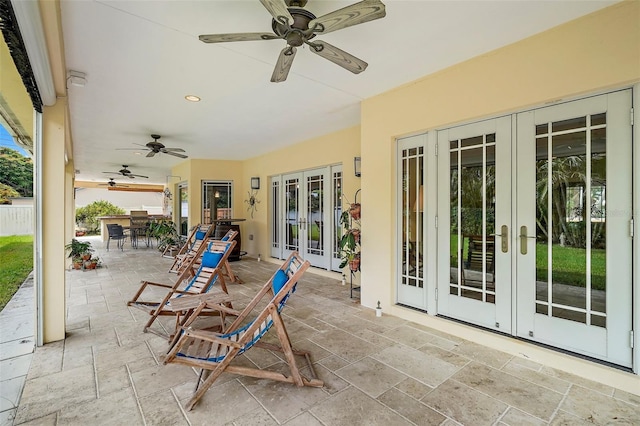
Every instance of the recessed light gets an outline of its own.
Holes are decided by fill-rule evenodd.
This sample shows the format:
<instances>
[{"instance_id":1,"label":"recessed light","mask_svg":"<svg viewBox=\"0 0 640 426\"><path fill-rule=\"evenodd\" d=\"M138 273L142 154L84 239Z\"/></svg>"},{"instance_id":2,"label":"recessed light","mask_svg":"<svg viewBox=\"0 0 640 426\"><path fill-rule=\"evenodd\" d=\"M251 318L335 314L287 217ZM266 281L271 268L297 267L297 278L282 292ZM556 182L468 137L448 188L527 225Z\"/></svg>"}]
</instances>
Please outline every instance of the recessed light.
<instances>
[{"instance_id":1,"label":"recessed light","mask_svg":"<svg viewBox=\"0 0 640 426\"><path fill-rule=\"evenodd\" d=\"M202 99L201 98L195 95L187 95L186 94L185 99L191 102L198 102Z\"/></svg>"}]
</instances>

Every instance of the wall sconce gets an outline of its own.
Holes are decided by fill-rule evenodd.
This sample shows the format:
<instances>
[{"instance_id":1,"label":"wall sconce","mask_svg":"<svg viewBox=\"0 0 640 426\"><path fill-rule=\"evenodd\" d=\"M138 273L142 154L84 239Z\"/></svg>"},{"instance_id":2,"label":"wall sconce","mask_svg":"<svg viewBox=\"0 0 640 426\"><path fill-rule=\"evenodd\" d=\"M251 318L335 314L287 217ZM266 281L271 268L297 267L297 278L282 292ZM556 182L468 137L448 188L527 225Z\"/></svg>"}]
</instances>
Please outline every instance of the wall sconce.
<instances>
[{"instance_id":1,"label":"wall sconce","mask_svg":"<svg viewBox=\"0 0 640 426\"><path fill-rule=\"evenodd\" d=\"M361 157L354 157L354 168L355 176L357 177L361 177Z\"/></svg>"},{"instance_id":2,"label":"wall sconce","mask_svg":"<svg viewBox=\"0 0 640 426\"><path fill-rule=\"evenodd\" d=\"M252 177L251 180L251 188L252 190L256 190L260 189L260 178L258 177Z\"/></svg>"}]
</instances>

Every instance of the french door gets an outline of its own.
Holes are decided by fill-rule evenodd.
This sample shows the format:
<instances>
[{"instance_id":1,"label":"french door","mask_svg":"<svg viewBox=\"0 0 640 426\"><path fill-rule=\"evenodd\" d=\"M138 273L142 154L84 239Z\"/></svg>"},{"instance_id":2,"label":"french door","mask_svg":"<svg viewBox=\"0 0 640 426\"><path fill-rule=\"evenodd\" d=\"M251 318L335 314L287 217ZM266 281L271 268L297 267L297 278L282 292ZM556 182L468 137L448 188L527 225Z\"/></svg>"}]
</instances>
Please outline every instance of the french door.
<instances>
[{"instance_id":1,"label":"french door","mask_svg":"<svg viewBox=\"0 0 640 426\"><path fill-rule=\"evenodd\" d=\"M335 212L339 205L339 190L341 183L341 171L332 166L294 173L286 174L272 178L272 250L271 255L278 258L287 258L292 252L297 251L314 266L327 269L331 268L337 255L335 242L336 238L336 226L340 211Z\"/></svg>"},{"instance_id":2,"label":"french door","mask_svg":"<svg viewBox=\"0 0 640 426\"><path fill-rule=\"evenodd\" d=\"M518 136L516 189L517 199L514 224L514 252L518 290L516 306L517 314L517 335L628 367L632 364L631 332L632 328L632 237L630 233L632 205L632 134L629 116L631 108L631 91L627 90L518 114Z\"/></svg>"},{"instance_id":3,"label":"french door","mask_svg":"<svg viewBox=\"0 0 640 426\"><path fill-rule=\"evenodd\" d=\"M440 250L438 261L438 313L507 333L511 333L511 261L510 232L512 193L511 179L512 119L508 116L500 118L438 131L438 181L444 183L438 186L438 238Z\"/></svg>"},{"instance_id":4,"label":"french door","mask_svg":"<svg viewBox=\"0 0 640 426\"><path fill-rule=\"evenodd\" d=\"M628 367L632 366L632 235L632 128L629 117L632 104L630 89L429 133L408 148L399 145L399 188L401 209L399 235L406 235L399 244L398 302L416 307L431 306L421 300L433 287L435 304L429 311L497 331ZM432 210L426 204L423 216L416 216L421 196L427 197L435 191L437 195L436 208ZM437 177L429 173L429 167L422 167L422 174L414 172L432 158L437 162ZM437 255L418 254L429 249L433 232L437 234ZM422 225L421 242L416 253L410 243ZM434 256L438 260L433 280L426 267ZM438 147L431 150L430 140Z\"/></svg>"}]
</instances>

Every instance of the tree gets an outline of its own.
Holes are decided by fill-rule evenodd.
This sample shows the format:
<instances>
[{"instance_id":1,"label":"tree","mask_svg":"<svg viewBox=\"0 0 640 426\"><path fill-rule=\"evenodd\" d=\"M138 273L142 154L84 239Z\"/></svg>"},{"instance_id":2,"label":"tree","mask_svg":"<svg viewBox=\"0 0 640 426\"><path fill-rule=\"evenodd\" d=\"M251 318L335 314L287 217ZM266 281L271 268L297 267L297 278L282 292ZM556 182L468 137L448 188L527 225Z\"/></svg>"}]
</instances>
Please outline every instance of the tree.
<instances>
[{"instance_id":1,"label":"tree","mask_svg":"<svg viewBox=\"0 0 640 426\"><path fill-rule=\"evenodd\" d=\"M0 183L0 204L10 204L11 202L8 198L19 197L20 195L16 190L9 186L4 184Z\"/></svg>"},{"instance_id":2,"label":"tree","mask_svg":"<svg viewBox=\"0 0 640 426\"><path fill-rule=\"evenodd\" d=\"M80 225L86 228L89 233L98 233L100 226L99 221L96 217L111 215L118 215L125 214L125 210L107 201L101 200L76 209L76 222Z\"/></svg>"},{"instance_id":3,"label":"tree","mask_svg":"<svg viewBox=\"0 0 640 426\"><path fill-rule=\"evenodd\" d=\"M9 148L4 147L0 149L0 183L4 184L12 188L18 192L18 196L29 197L33 197L33 163L31 158L22 156L19 152Z\"/></svg>"}]
</instances>

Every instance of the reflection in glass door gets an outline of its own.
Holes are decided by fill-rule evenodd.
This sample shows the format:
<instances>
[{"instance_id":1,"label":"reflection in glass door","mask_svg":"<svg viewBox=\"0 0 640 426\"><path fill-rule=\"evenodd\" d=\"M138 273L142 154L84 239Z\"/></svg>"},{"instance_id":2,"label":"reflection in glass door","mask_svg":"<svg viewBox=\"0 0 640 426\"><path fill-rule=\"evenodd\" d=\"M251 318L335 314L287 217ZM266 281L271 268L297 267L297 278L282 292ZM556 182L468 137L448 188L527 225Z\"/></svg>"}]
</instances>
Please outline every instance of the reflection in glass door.
<instances>
[{"instance_id":1,"label":"reflection in glass door","mask_svg":"<svg viewBox=\"0 0 640 426\"><path fill-rule=\"evenodd\" d=\"M631 366L632 351L628 341L631 330L632 239L629 233L632 204L631 171L631 128L628 118L631 102L630 91L623 91L524 113L518 115L519 142L518 167L523 173L518 184L517 240L518 310L518 335L537 341L626 366Z\"/></svg>"},{"instance_id":2,"label":"reflection in glass door","mask_svg":"<svg viewBox=\"0 0 640 426\"><path fill-rule=\"evenodd\" d=\"M300 187L301 173L294 175L286 175L283 179L283 183L285 196L284 200L285 204L284 213L284 244L283 257L287 257L294 251L300 251L300 231L302 219L300 209Z\"/></svg>"},{"instance_id":3,"label":"reflection in glass door","mask_svg":"<svg viewBox=\"0 0 640 426\"><path fill-rule=\"evenodd\" d=\"M332 231L334 224L334 218L330 210L336 211L336 199L331 194L339 191L341 183L341 175L337 168L333 179L329 179L329 171L334 168L325 168L283 175L277 178L272 179L274 193L272 199L282 199L282 203L276 209L272 210L272 221L279 221L277 214L278 210L282 211L281 228L278 224L272 225L272 256L287 258L293 251L297 251L314 266L330 269L335 251L334 243L335 235Z\"/></svg>"},{"instance_id":4,"label":"reflection in glass door","mask_svg":"<svg viewBox=\"0 0 640 426\"><path fill-rule=\"evenodd\" d=\"M511 117L495 119L453 128L438 132L438 147L440 154L438 160L439 182L450 183L439 186L438 203L438 248L449 255L440 256L438 262L438 313L507 333L511 332L511 272L509 239L511 194Z\"/></svg>"},{"instance_id":5,"label":"reflection in glass door","mask_svg":"<svg viewBox=\"0 0 640 426\"><path fill-rule=\"evenodd\" d=\"M188 186L186 183L178 184L178 212L177 216L178 230L179 234L183 236L187 236L188 232L188 217L189 211Z\"/></svg>"},{"instance_id":6,"label":"reflection in glass door","mask_svg":"<svg viewBox=\"0 0 640 426\"><path fill-rule=\"evenodd\" d=\"M401 213L398 218L398 235L401 240L398 245L399 255L399 279L397 287L397 301L402 304L423 310L427 310L427 294L425 268L427 267L424 252L425 218L425 190L424 183L426 160L426 150L424 146L427 135L419 135L398 140L398 173L398 191L399 197L398 204L401 209Z\"/></svg>"}]
</instances>

